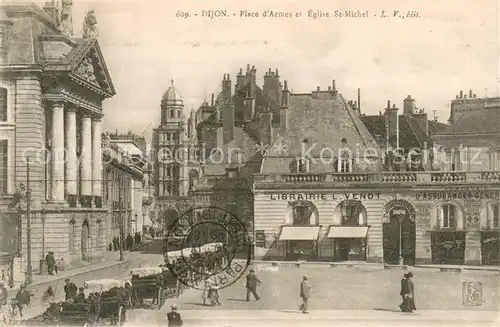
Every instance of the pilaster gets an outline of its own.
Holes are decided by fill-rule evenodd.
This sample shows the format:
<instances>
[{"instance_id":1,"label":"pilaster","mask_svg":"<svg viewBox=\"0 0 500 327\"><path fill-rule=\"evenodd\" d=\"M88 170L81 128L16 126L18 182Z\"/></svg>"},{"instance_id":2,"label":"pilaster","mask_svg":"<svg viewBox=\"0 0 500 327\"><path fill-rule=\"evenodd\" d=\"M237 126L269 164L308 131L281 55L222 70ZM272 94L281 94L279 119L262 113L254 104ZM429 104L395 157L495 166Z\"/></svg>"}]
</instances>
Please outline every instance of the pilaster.
<instances>
[{"instance_id":1,"label":"pilaster","mask_svg":"<svg viewBox=\"0 0 500 327\"><path fill-rule=\"evenodd\" d=\"M64 176L65 167L64 142L64 102L54 102L51 104L52 108L52 121L51 142L52 146L51 153L52 176L51 201L61 202L64 201L64 185L65 181Z\"/></svg>"},{"instance_id":2,"label":"pilaster","mask_svg":"<svg viewBox=\"0 0 500 327\"><path fill-rule=\"evenodd\" d=\"M92 120L92 184L92 194L95 200L96 206L101 206L102 202L102 161L101 138L101 117L93 117Z\"/></svg>"},{"instance_id":3,"label":"pilaster","mask_svg":"<svg viewBox=\"0 0 500 327\"><path fill-rule=\"evenodd\" d=\"M86 203L88 200L92 195L92 135L91 118L90 114L85 113L82 117L81 140L82 144L81 149L81 163L82 161L81 170L81 193L82 197L86 199ZM87 202L85 206L87 207L91 205L91 204Z\"/></svg>"},{"instance_id":4,"label":"pilaster","mask_svg":"<svg viewBox=\"0 0 500 327\"><path fill-rule=\"evenodd\" d=\"M66 178L66 191L68 195L70 202L77 201L71 198L76 197L77 191L77 174L78 160L76 151L77 147L76 115L76 108L72 106L68 106L66 110Z\"/></svg>"}]
</instances>

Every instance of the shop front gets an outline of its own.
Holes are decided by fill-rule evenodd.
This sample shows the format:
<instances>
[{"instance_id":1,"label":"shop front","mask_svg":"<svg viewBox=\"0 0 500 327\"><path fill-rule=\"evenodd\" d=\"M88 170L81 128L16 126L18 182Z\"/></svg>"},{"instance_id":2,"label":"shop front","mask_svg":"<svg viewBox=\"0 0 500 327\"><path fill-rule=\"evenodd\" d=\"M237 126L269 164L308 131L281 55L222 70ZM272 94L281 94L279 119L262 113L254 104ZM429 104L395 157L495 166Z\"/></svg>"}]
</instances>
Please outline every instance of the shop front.
<instances>
[{"instance_id":1,"label":"shop front","mask_svg":"<svg viewBox=\"0 0 500 327\"><path fill-rule=\"evenodd\" d=\"M290 261L318 261L318 236L320 228L319 226L283 226L280 233L279 240L284 242L285 246L285 260Z\"/></svg>"},{"instance_id":2,"label":"shop front","mask_svg":"<svg viewBox=\"0 0 500 327\"><path fill-rule=\"evenodd\" d=\"M334 261L340 262L347 261L366 261L366 239L368 230L368 226L330 226L326 237L333 240L334 254Z\"/></svg>"},{"instance_id":3,"label":"shop front","mask_svg":"<svg viewBox=\"0 0 500 327\"><path fill-rule=\"evenodd\" d=\"M464 265L466 241L466 233L463 231L434 231L431 236L432 252L432 263L437 264Z\"/></svg>"},{"instance_id":4,"label":"shop front","mask_svg":"<svg viewBox=\"0 0 500 327\"><path fill-rule=\"evenodd\" d=\"M482 265L489 265L500 266L500 244L499 239L500 233L497 231L481 231L481 247Z\"/></svg>"}]
</instances>

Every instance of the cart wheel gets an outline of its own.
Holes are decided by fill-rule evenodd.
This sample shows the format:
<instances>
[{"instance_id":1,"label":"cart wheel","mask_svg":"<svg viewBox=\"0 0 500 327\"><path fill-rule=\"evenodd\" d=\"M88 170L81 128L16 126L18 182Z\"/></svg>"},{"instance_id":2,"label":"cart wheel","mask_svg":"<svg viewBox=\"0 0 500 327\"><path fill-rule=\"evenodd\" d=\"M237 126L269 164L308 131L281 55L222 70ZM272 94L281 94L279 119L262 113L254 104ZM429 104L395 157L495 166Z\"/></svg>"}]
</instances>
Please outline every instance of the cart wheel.
<instances>
[{"instance_id":1,"label":"cart wheel","mask_svg":"<svg viewBox=\"0 0 500 327\"><path fill-rule=\"evenodd\" d=\"M118 326L123 326L125 322L125 314L123 310L123 306L120 305L118 315Z\"/></svg>"}]
</instances>

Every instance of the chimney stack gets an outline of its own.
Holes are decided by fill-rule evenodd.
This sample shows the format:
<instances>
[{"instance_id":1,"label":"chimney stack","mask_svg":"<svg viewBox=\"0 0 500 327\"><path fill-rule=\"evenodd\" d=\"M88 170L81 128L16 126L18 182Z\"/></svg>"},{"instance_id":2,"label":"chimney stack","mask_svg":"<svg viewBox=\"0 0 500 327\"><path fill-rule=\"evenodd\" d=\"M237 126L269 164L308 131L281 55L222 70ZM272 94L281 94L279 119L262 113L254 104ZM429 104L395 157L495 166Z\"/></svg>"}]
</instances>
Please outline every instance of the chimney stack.
<instances>
[{"instance_id":1,"label":"chimney stack","mask_svg":"<svg viewBox=\"0 0 500 327\"><path fill-rule=\"evenodd\" d=\"M398 117L398 108L396 108L394 104L391 108L390 100L389 102L388 100L387 107L385 110L386 122L386 134L388 139L391 138L396 137L397 133Z\"/></svg>"},{"instance_id":2,"label":"chimney stack","mask_svg":"<svg viewBox=\"0 0 500 327\"><path fill-rule=\"evenodd\" d=\"M464 98L463 97L463 92L461 89L459 96L460 99Z\"/></svg>"},{"instance_id":3,"label":"chimney stack","mask_svg":"<svg viewBox=\"0 0 500 327\"><path fill-rule=\"evenodd\" d=\"M469 90L469 98L472 98L473 97L473 93L472 90Z\"/></svg>"},{"instance_id":4,"label":"chimney stack","mask_svg":"<svg viewBox=\"0 0 500 327\"><path fill-rule=\"evenodd\" d=\"M336 85L335 80L332 80L332 89L335 93L337 90L336 89Z\"/></svg>"},{"instance_id":5,"label":"chimney stack","mask_svg":"<svg viewBox=\"0 0 500 327\"><path fill-rule=\"evenodd\" d=\"M332 92L330 91L332 91L332 87L330 86L328 86L328 91Z\"/></svg>"},{"instance_id":6,"label":"chimney stack","mask_svg":"<svg viewBox=\"0 0 500 327\"><path fill-rule=\"evenodd\" d=\"M222 89L223 101L226 102L230 102L230 101L232 94L232 90L230 76L229 74L224 74L224 76L222 84Z\"/></svg>"},{"instance_id":7,"label":"chimney stack","mask_svg":"<svg viewBox=\"0 0 500 327\"><path fill-rule=\"evenodd\" d=\"M214 93L212 93L211 98L211 105L213 108L214 104Z\"/></svg>"},{"instance_id":8,"label":"chimney stack","mask_svg":"<svg viewBox=\"0 0 500 327\"><path fill-rule=\"evenodd\" d=\"M286 135L288 126L288 109L290 98L290 92L288 89L288 85L286 80L285 79L282 94L282 105L280 109L279 117L280 125L280 134L283 138Z\"/></svg>"},{"instance_id":9,"label":"chimney stack","mask_svg":"<svg viewBox=\"0 0 500 327\"><path fill-rule=\"evenodd\" d=\"M406 99L403 100L403 114L406 115L410 116L413 115L416 109L415 101L409 94Z\"/></svg>"},{"instance_id":10,"label":"chimney stack","mask_svg":"<svg viewBox=\"0 0 500 327\"><path fill-rule=\"evenodd\" d=\"M391 104L389 99L387 102L387 108L391 108Z\"/></svg>"},{"instance_id":11,"label":"chimney stack","mask_svg":"<svg viewBox=\"0 0 500 327\"><path fill-rule=\"evenodd\" d=\"M243 88L246 83L246 77L247 76L243 75L242 68L240 68L239 72L236 78L237 78L236 81L237 88L238 90L242 88Z\"/></svg>"},{"instance_id":12,"label":"chimney stack","mask_svg":"<svg viewBox=\"0 0 500 327\"><path fill-rule=\"evenodd\" d=\"M358 109L361 114L361 105L360 92L360 88L357 89L358 101Z\"/></svg>"}]
</instances>

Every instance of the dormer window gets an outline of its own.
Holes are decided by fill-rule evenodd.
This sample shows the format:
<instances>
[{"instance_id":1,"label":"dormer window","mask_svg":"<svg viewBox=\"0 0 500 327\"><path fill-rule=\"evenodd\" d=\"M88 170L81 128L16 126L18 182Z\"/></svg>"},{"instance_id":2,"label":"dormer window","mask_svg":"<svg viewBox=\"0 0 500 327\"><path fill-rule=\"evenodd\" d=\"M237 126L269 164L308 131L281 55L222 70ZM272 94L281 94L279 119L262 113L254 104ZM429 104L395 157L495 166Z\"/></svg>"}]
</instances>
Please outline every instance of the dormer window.
<instances>
[{"instance_id":1,"label":"dormer window","mask_svg":"<svg viewBox=\"0 0 500 327\"><path fill-rule=\"evenodd\" d=\"M290 165L289 167L291 173L308 173L310 170L310 160L305 158L300 158L298 159L294 159Z\"/></svg>"}]
</instances>

